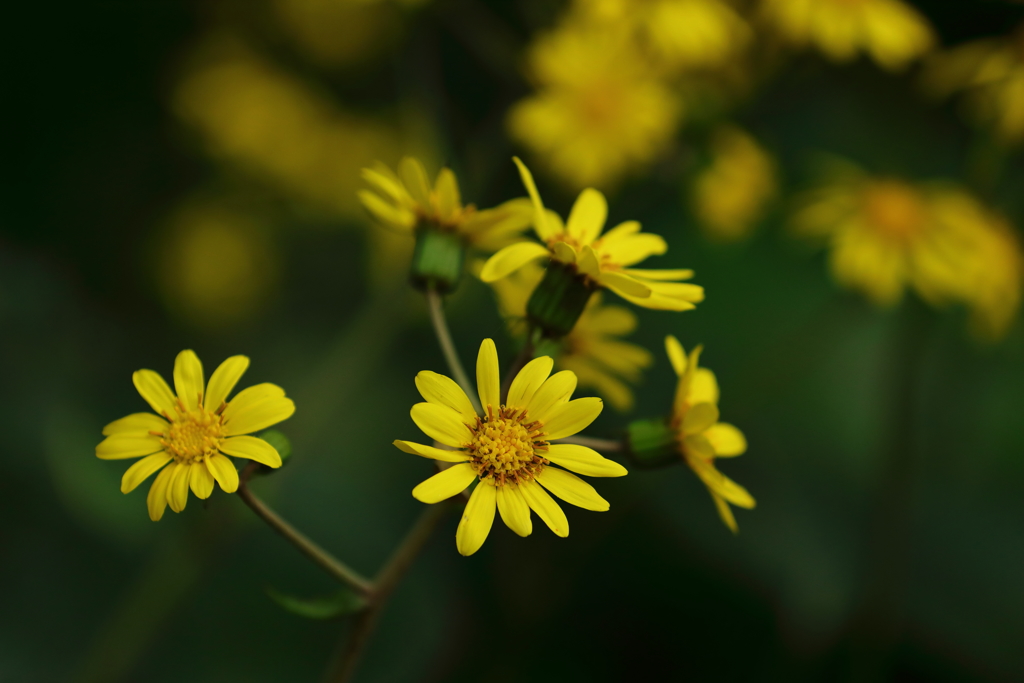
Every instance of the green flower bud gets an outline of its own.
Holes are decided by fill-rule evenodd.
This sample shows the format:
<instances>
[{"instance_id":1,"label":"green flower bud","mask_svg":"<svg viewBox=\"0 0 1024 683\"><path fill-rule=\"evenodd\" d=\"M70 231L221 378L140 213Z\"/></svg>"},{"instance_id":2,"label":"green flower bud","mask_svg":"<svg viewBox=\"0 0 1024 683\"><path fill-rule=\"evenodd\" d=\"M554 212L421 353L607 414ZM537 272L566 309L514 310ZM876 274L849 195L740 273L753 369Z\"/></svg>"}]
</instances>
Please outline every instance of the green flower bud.
<instances>
[{"instance_id":1,"label":"green flower bud","mask_svg":"<svg viewBox=\"0 0 1024 683\"><path fill-rule=\"evenodd\" d=\"M552 260L546 269L544 276L533 292L527 304L527 316L530 322L542 331L545 337L552 339L559 339L570 333L587 305L595 289L585 278L576 272L575 268Z\"/></svg>"},{"instance_id":2,"label":"green flower bud","mask_svg":"<svg viewBox=\"0 0 1024 683\"><path fill-rule=\"evenodd\" d=\"M633 421L627 428L627 452L638 468L656 468L678 463L680 459L676 433L665 418L650 419Z\"/></svg>"},{"instance_id":3,"label":"green flower bud","mask_svg":"<svg viewBox=\"0 0 1024 683\"><path fill-rule=\"evenodd\" d=\"M443 231L429 224L423 224L416 230L416 243L411 265L411 281L414 287L422 291L433 289L440 293L446 293L455 289L462 275L465 251L463 239L454 231Z\"/></svg>"}]
</instances>

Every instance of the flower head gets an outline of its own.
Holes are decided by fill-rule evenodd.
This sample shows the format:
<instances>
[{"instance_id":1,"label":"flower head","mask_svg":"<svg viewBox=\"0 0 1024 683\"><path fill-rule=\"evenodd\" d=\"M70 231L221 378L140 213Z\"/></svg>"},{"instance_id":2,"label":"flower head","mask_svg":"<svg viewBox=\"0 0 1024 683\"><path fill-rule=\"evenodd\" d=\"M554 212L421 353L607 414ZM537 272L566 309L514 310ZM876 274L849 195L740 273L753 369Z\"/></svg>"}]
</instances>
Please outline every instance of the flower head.
<instances>
[{"instance_id":1,"label":"flower head","mask_svg":"<svg viewBox=\"0 0 1024 683\"><path fill-rule=\"evenodd\" d=\"M762 13L765 23L776 31L781 38L799 47L810 44L820 50L829 59L836 62L850 62L861 52L867 53L882 67L891 71L901 70L913 60L928 52L936 41L928 21L911 6L900 0L763 0Z\"/></svg>"},{"instance_id":2,"label":"flower head","mask_svg":"<svg viewBox=\"0 0 1024 683\"><path fill-rule=\"evenodd\" d=\"M569 400L578 383L573 372L563 371L549 377L554 362L547 356L535 359L526 365L513 380L504 402L501 398L497 352L492 339L482 341L477 361L477 387L484 414L477 414L464 391L450 377L427 371L417 374L416 386L426 402L413 405L411 418L426 435L454 451L405 441L393 442L402 451L453 465L414 487L413 496L425 503L437 503L459 494L476 481L457 531L457 548L463 556L475 553L487 538L497 509L506 525L522 537L532 533L531 509L538 515L557 536L567 537L569 529L565 514L547 492L577 506L596 511L609 510L609 504L588 484L566 470L597 477L624 476L626 469L585 446L550 443L575 434L589 425L600 414L603 405L598 397Z\"/></svg>"},{"instance_id":3,"label":"flower head","mask_svg":"<svg viewBox=\"0 0 1024 683\"><path fill-rule=\"evenodd\" d=\"M189 487L201 500L211 496L215 481L229 494L237 489L239 481L235 466L227 456L246 458L274 468L282 464L281 457L274 447L262 439L245 435L268 428L294 414L294 404L277 385L265 383L247 388L228 401L229 395L250 363L246 356L232 356L218 367L205 385L202 365L193 350L184 350L177 356L174 369L175 394L159 374L151 370L138 370L133 375L134 386L157 414L136 413L110 423L102 431L107 438L96 447L96 456L102 459L142 458L127 470L122 478L121 491L127 494L152 475L159 472L149 491L147 502L150 518L155 521L160 520L168 504L177 513L186 507Z\"/></svg>"},{"instance_id":4,"label":"flower head","mask_svg":"<svg viewBox=\"0 0 1024 683\"><path fill-rule=\"evenodd\" d=\"M400 161L397 174L379 161L373 168L362 169L363 178L374 190L360 190L358 195L365 208L383 224L394 229L411 233L421 227L430 226L442 231L458 233L467 243L485 251L495 251L519 239L522 233L529 225L531 214L530 203L524 198L511 200L493 209L479 210L472 204L463 205L456 176L449 168L442 168L432 186L421 162L414 158L406 157Z\"/></svg>"},{"instance_id":5,"label":"flower head","mask_svg":"<svg viewBox=\"0 0 1024 683\"><path fill-rule=\"evenodd\" d=\"M602 235L607 213L607 203L603 194L589 187L578 196L565 225L558 215L545 209L536 188L532 175L519 159L515 159L534 206L534 228L543 245L533 242L519 242L503 249L489 259L481 272L481 280L493 282L509 275L528 263L546 257L573 270L593 288L607 288L629 301L647 308L679 311L693 309L704 297L703 287L677 281L692 278L692 270L652 270L631 268L649 256L663 254L668 249L665 240L659 235L640 232L641 226L635 221L624 222Z\"/></svg>"},{"instance_id":6,"label":"flower head","mask_svg":"<svg viewBox=\"0 0 1024 683\"><path fill-rule=\"evenodd\" d=\"M666 350L678 378L670 426L676 433L678 446L683 459L707 487L723 522L735 533L738 528L729 504L748 509L755 508L755 500L745 489L717 470L715 459L739 456L746 451L747 443L741 431L733 425L720 422L718 405L719 391L715 376L709 369L698 367L698 360L702 349L698 346L687 357L682 346L674 336L667 336Z\"/></svg>"}]
</instances>

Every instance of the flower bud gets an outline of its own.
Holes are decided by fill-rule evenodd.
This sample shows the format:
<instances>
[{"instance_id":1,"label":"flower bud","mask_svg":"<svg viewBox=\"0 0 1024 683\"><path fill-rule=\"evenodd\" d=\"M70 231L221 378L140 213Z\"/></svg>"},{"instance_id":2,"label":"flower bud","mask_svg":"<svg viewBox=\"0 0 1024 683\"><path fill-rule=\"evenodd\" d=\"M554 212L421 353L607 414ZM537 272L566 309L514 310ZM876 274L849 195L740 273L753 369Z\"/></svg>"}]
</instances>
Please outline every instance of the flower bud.
<instances>
[{"instance_id":1,"label":"flower bud","mask_svg":"<svg viewBox=\"0 0 1024 683\"><path fill-rule=\"evenodd\" d=\"M542 331L544 336L551 339L559 339L571 332L577 321L582 314L595 290L585 277L577 273L575 268L552 260L546 269L544 276L533 292L527 304L527 316L530 322Z\"/></svg>"},{"instance_id":2,"label":"flower bud","mask_svg":"<svg viewBox=\"0 0 1024 683\"><path fill-rule=\"evenodd\" d=\"M440 293L447 293L455 289L462 275L465 250L463 239L456 232L440 230L429 224L423 224L416 230L416 243L411 265L410 275L413 286L422 291L433 289Z\"/></svg>"},{"instance_id":3,"label":"flower bud","mask_svg":"<svg viewBox=\"0 0 1024 683\"><path fill-rule=\"evenodd\" d=\"M626 442L628 454L637 467L646 469L662 467L679 462L680 458L676 434L665 417L633 421L628 425Z\"/></svg>"}]
</instances>

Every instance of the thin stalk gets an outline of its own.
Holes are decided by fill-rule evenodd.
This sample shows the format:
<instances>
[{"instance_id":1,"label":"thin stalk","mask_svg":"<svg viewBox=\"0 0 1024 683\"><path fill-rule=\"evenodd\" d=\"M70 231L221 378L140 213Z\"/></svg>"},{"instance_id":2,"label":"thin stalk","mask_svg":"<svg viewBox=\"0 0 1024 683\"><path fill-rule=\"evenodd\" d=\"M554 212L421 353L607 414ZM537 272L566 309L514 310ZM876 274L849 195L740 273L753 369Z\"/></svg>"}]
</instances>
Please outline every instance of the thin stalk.
<instances>
[{"instance_id":1,"label":"thin stalk","mask_svg":"<svg viewBox=\"0 0 1024 683\"><path fill-rule=\"evenodd\" d=\"M307 557L336 579L350 586L363 595L370 595L374 587L368 580L320 547L282 518L249 489L248 480L255 469L254 463L244 469L240 477L237 494L257 515Z\"/></svg>"},{"instance_id":2,"label":"thin stalk","mask_svg":"<svg viewBox=\"0 0 1024 683\"><path fill-rule=\"evenodd\" d=\"M478 415L483 413L474 387L470 382L465 370L460 361L449 331L443 309L441 295L435 289L428 289L426 295L432 323L441 348L454 378L469 398Z\"/></svg>"},{"instance_id":3,"label":"thin stalk","mask_svg":"<svg viewBox=\"0 0 1024 683\"><path fill-rule=\"evenodd\" d=\"M611 452L621 452L624 450L622 441L577 435L556 440L552 443L574 444L588 447L598 451Z\"/></svg>"},{"instance_id":4,"label":"thin stalk","mask_svg":"<svg viewBox=\"0 0 1024 683\"><path fill-rule=\"evenodd\" d=\"M501 402L505 402L511 385L515 378L526 364L532 359L535 347L535 343L534 339L536 332L531 329L528 333L523 346L513 363L509 368L503 381L500 390Z\"/></svg>"}]
</instances>

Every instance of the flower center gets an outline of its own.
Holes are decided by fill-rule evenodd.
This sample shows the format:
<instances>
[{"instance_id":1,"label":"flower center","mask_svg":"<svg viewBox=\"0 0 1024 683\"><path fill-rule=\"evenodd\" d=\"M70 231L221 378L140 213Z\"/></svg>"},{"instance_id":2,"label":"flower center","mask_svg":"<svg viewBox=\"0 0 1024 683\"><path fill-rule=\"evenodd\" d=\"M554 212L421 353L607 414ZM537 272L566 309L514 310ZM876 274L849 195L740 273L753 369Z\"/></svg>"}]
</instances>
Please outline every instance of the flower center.
<instances>
[{"instance_id":1,"label":"flower center","mask_svg":"<svg viewBox=\"0 0 1024 683\"><path fill-rule=\"evenodd\" d=\"M526 409L512 409L501 406L496 415L492 407L487 406L488 416L482 419L478 417L476 426L471 427L475 437L467 450L471 458L470 463L481 481L497 486L516 485L530 481L550 462L537 452L545 452L548 446L539 421L527 421Z\"/></svg>"},{"instance_id":2,"label":"flower center","mask_svg":"<svg viewBox=\"0 0 1024 683\"><path fill-rule=\"evenodd\" d=\"M224 436L223 420L219 412L210 412L201 407L191 411L186 410L183 406L178 405L168 431L160 435L163 447L176 461L185 463L200 462L216 453Z\"/></svg>"},{"instance_id":3,"label":"flower center","mask_svg":"<svg viewBox=\"0 0 1024 683\"><path fill-rule=\"evenodd\" d=\"M865 209L869 223L877 232L897 242L907 242L920 234L925 228L927 221L927 212L917 192L907 184L897 181L883 181L870 184L865 193Z\"/></svg>"}]
</instances>

